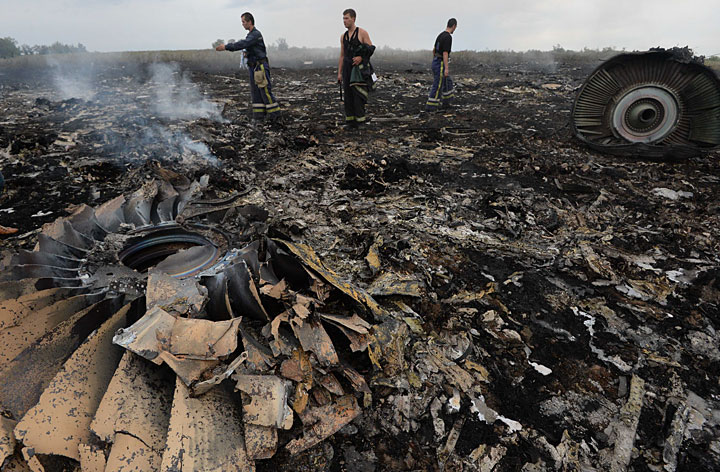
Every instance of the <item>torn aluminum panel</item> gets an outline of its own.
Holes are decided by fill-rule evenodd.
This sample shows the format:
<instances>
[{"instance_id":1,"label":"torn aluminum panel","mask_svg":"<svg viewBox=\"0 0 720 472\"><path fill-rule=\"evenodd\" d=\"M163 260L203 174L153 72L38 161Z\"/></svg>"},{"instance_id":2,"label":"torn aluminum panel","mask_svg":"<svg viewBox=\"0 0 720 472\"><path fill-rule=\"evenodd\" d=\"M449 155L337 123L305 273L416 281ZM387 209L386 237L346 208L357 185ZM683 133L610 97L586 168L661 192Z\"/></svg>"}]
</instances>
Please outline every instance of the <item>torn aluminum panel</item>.
<instances>
[{"instance_id":1,"label":"torn aluminum panel","mask_svg":"<svg viewBox=\"0 0 720 472\"><path fill-rule=\"evenodd\" d=\"M17 423L17 422L3 416L0 416L0 467L4 462L4 461L14 453L16 444L15 437L13 431Z\"/></svg>"},{"instance_id":2,"label":"torn aluminum panel","mask_svg":"<svg viewBox=\"0 0 720 472\"><path fill-rule=\"evenodd\" d=\"M160 470L162 456L160 452L154 450L142 441L129 434L120 432L115 435L113 443L109 453L105 470L121 472L154 471Z\"/></svg>"},{"instance_id":3,"label":"torn aluminum panel","mask_svg":"<svg viewBox=\"0 0 720 472\"><path fill-rule=\"evenodd\" d=\"M421 297L423 293L423 283L413 276L397 274L392 272L385 272L374 280L368 289L369 293L374 296L400 296Z\"/></svg>"},{"instance_id":4,"label":"torn aluminum panel","mask_svg":"<svg viewBox=\"0 0 720 472\"><path fill-rule=\"evenodd\" d=\"M347 395L339 398L333 403L317 408L307 410L300 416L306 429L303 437L290 441L286 447L291 454L297 454L317 444L333 434L349 423L360 414L360 408L355 397L351 395Z\"/></svg>"},{"instance_id":5,"label":"torn aluminum panel","mask_svg":"<svg viewBox=\"0 0 720 472\"><path fill-rule=\"evenodd\" d=\"M127 349L159 365L165 362L189 385L200 378L203 373L216 366L221 358L229 357L237 348L241 318L216 322L199 319L176 318L160 308L156 307L150 310L137 322L128 328L119 330L113 339L114 343Z\"/></svg>"},{"instance_id":6,"label":"torn aluminum panel","mask_svg":"<svg viewBox=\"0 0 720 472\"><path fill-rule=\"evenodd\" d=\"M250 403L243 405L244 414L243 418L246 423L262 426L271 426L282 429L291 429L293 422L293 412L287 404L288 396L288 386L285 381L276 376L266 375L239 375L234 378L237 380L236 389L246 393L250 399Z\"/></svg>"},{"instance_id":7,"label":"torn aluminum panel","mask_svg":"<svg viewBox=\"0 0 720 472\"><path fill-rule=\"evenodd\" d=\"M216 388L197 398L192 398L186 386L177 380L167 439L167 445L162 458L161 471L172 471L185 472L202 470L210 472L239 471L253 471L254 466L247 456L243 434L241 409L236 395L223 388Z\"/></svg>"},{"instance_id":8,"label":"torn aluminum panel","mask_svg":"<svg viewBox=\"0 0 720 472\"><path fill-rule=\"evenodd\" d=\"M117 443L116 436L120 433L128 434L140 441L147 447L159 454L164 450L174 391L173 377L171 372L163 367L159 367L126 350L93 417L90 428L95 435L106 443Z\"/></svg>"},{"instance_id":9,"label":"torn aluminum panel","mask_svg":"<svg viewBox=\"0 0 720 472\"><path fill-rule=\"evenodd\" d=\"M123 352L112 345L112 334L127 322L126 317L129 310L129 305L107 321L76 350L40 398L38 403L21 419L15 428L15 437L26 446L33 448L35 454L58 455L80 460L79 446L90 441L90 423Z\"/></svg>"}]
</instances>

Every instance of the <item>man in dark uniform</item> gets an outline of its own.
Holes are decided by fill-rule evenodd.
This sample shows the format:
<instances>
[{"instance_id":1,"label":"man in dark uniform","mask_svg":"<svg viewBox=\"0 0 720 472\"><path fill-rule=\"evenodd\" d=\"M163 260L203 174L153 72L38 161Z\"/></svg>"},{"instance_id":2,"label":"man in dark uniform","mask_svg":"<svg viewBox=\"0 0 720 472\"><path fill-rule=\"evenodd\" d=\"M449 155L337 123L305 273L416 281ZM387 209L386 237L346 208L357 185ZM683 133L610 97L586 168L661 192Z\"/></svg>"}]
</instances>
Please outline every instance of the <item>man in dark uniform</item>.
<instances>
[{"instance_id":1,"label":"man in dark uniform","mask_svg":"<svg viewBox=\"0 0 720 472\"><path fill-rule=\"evenodd\" d=\"M346 9L343 13L343 22L347 30L340 38L341 44L337 80L342 83L344 94L344 105L347 125L354 127L367 121L365 111L365 107L372 84L372 79L366 73L373 73L368 60L375 50L367 31L355 25L356 13L353 9Z\"/></svg>"},{"instance_id":2,"label":"man in dark uniform","mask_svg":"<svg viewBox=\"0 0 720 472\"><path fill-rule=\"evenodd\" d=\"M449 60L452 44L452 36L457 26L457 21L454 17L447 21L447 29L439 34L434 44L433 53L432 69L434 76L434 80L428 98L426 105L426 111L436 111L442 106L446 107L450 105L454 96L452 80L450 76L449 64Z\"/></svg>"},{"instance_id":3,"label":"man in dark uniform","mask_svg":"<svg viewBox=\"0 0 720 472\"><path fill-rule=\"evenodd\" d=\"M245 50L248 64L252 104L252 115L255 120L274 120L277 116L280 108L272 92L270 71L265 44L262 35L259 30L255 28L253 14L246 12L241 15L241 21L245 30L249 31L245 39L216 47L216 51L234 51Z\"/></svg>"}]
</instances>

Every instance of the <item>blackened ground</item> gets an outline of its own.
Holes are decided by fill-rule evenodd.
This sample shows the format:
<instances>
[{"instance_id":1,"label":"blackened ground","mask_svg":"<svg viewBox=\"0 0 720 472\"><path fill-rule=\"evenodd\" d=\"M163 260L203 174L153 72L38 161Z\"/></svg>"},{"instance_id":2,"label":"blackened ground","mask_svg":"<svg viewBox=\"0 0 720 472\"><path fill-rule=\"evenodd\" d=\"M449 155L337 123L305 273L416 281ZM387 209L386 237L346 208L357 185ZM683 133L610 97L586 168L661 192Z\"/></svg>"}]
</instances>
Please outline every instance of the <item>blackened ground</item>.
<instances>
[{"instance_id":1,"label":"blackened ground","mask_svg":"<svg viewBox=\"0 0 720 472\"><path fill-rule=\"evenodd\" d=\"M209 174L211 193L260 191L275 229L315 247L328 264L363 286L374 279L363 258L376 242L384 270L413 275L424 283L422 297L402 299L423 317L423 330L437 336L460 331L471 333L474 347L470 358L488 369L490 381L482 386L487 405L557 447L566 430L572 439L599 449L610 447L605 430L626 400L630 373L618 367L624 363L646 381L650 396L643 407L632 469L662 466L663 440L667 438L671 399L688 391L718 401L720 368L715 331L720 329L720 276L719 265L720 167L717 151L687 161L653 162L601 155L585 148L571 136L569 121L573 95L595 65L557 64L553 73L523 64L455 68L457 107L438 114L422 113L431 77L425 69L384 70L367 108L372 121L358 130L344 129L334 70L273 70L276 94L282 106L282 121L271 126L249 122L245 72L224 75L190 71L203 96L219 104L226 123L206 119L174 119L156 115L146 86L150 74L142 67L104 74L91 101L59 98L55 90L34 82L3 84L0 148L8 150L0 160L8 187L0 201L0 224L19 228L18 235L2 239L3 249L32 248L38 229L82 204L96 205L140 187L161 166L195 178ZM279 453L273 460L258 462L258 470L433 470L446 437L437 438L429 410L415 417L415 426L392 435L370 410L356 423L298 459ZM480 445L508 447L497 470L519 470L526 462L553 461L546 451L525 436L512 436L504 423L487 424L471 413L466 397L460 413L441 413L447 430L462 414L465 419L455 451L464 460ZM719 465L708 452L713 438L700 433L683 444L678 460L683 470L709 470ZM374 387L374 407L387 397L406 392ZM450 300L464 293L478 293L491 287L489 294L459 304ZM369 379L374 372L365 358L355 364ZM670 270L689 273L688 283L672 281ZM439 393L425 385L409 392L421 397ZM529 360L553 370L547 377L530 366ZM505 324L496 329L488 322L490 310ZM187 144L204 144L217 162ZM665 197L663 189L687 193L676 199ZM693 348L705 335L711 344ZM592 337L588 317L594 318Z\"/></svg>"}]
</instances>

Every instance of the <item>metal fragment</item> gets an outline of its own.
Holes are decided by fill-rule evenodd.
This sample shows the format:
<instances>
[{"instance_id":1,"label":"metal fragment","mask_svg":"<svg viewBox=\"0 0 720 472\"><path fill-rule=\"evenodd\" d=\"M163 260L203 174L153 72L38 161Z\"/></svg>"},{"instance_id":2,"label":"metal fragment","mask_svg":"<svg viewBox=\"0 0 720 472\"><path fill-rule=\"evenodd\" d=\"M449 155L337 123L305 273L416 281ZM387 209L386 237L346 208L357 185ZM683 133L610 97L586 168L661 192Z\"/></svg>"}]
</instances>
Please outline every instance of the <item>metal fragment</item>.
<instances>
[{"instance_id":1,"label":"metal fragment","mask_svg":"<svg viewBox=\"0 0 720 472\"><path fill-rule=\"evenodd\" d=\"M152 472L159 471L162 459L162 454L154 450L137 438L131 435L119 432L114 437L114 441L107 460L106 471L123 472Z\"/></svg>"},{"instance_id":2,"label":"metal fragment","mask_svg":"<svg viewBox=\"0 0 720 472\"><path fill-rule=\"evenodd\" d=\"M174 379L168 370L157 366L130 352L125 351L96 412L89 429L103 441L111 444L118 433L125 433L141 440L146 446L159 453L164 449L174 390Z\"/></svg>"},{"instance_id":3,"label":"metal fragment","mask_svg":"<svg viewBox=\"0 0 720 472\"><path fill-rule=\"evenodd\" d=\"M126 323L130 305L117 312L93 334L76 350L40 397L38 403L20 420L15 429L15 435L25 446L33 448L35 454L53 454L80 460L79 446L90 441L90 423L122 354L121 350L112 345L112 334Z\"/></svg>"},{"instance_id":4,"label":"metal fragment","mask_svg":"<svg viewBox=\"0 0 720 472\"><path fill-rule=\"evenodd\" d=\"M13 454L15 450L16 442L13 430L18 422L0 415L0 468L5 460Z\"/></svg>"},{"instance_id":5,"label":"metal fragment","mask_svg":"<svg viewBox=\"0 0 720 472\"><path fill-rule=\"evenodd\" d=\"M287 404L288 396L288 384L277 376L265 375L239 375L234 378L237 380L236 389L246 393L250 399L250 403L243 405L244 415L244 421L251 424L262 426L270 426L282 429L291 429L293 422L293 412Z\"/></svg>"},{"instance_id":6,"label":"metal fragment","mask_svg":"<svg viewBox=\"0 0 720 472\"><path fill-rule=\"evenodd\" d=\"M350 422L359 415L361 411L354 396L348 395L339 398L334 402L320 407L306 410L301 416L305 429L304 435L300 438L294 439L288 443L286 447L291 454L295 455L319 443L335 433Z\"/></svg>"},{"instance_id":7,"label":"metal fragment","mask_svg":"<svg viewBox=\"0 0 720 472\"><path fill-rule=\"evenodd\" d=\"M249 472L254 470L254 465L246 453L242 428L241 409L236 395L224 388L215 388L200 397L192 398L187 387L178 379L176 387L167 438L167 446L163 454L161 472L176 472L204 471L213 472L236 471Z\"/></svg>"}]
</instances>

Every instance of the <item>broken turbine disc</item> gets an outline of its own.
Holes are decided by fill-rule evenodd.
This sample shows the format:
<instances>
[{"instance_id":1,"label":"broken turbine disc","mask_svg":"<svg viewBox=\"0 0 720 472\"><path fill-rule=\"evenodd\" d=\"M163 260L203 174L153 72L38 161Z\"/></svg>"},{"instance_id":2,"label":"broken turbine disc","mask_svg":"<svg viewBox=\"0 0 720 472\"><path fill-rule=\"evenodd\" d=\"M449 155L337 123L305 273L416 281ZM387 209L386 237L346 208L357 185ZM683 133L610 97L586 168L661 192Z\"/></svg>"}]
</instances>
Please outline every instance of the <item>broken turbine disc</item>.
<instances>
[{"instance_id":1,"label":"broken turbine disc","mask_svg":"<svg viewBox=\"0 0 720 472\"><path fill-rule=\"evenodd\" d=\"M676 51L657 50L645 53L621 54L600 65L583 84L573 106L572 120L575 133L578 138L596 150L615 154L648 157L690 157L720 144L720 81L712 70Z\"/></svg>"},{"instance_id":2,"label":"broken turbine disc","mask_svg":"<svg viewBox=\"0 0 720 472\"><path fill-rule=\"evenodd\" d=\"M0 464L50 471L101 465L99 470L235 470L254 471L254 461L274 456L280 430L294 429L286 448L292 455L318 444L361 414L356 396L371 393L366 381L343 354L368 351L371 326L362 316L384 316L384 312L366 292L341 280L325 266L310 247L259 235L247 239L240 231L231 236L214 224L246 205L237 195L217 200L198 200L204 186L175 175L173 182L150 182L126 199L123 195L96 208L82 206L71 215L44 226L34 251L19 251L0 281Z\"/></svg>"}]
</instances>

